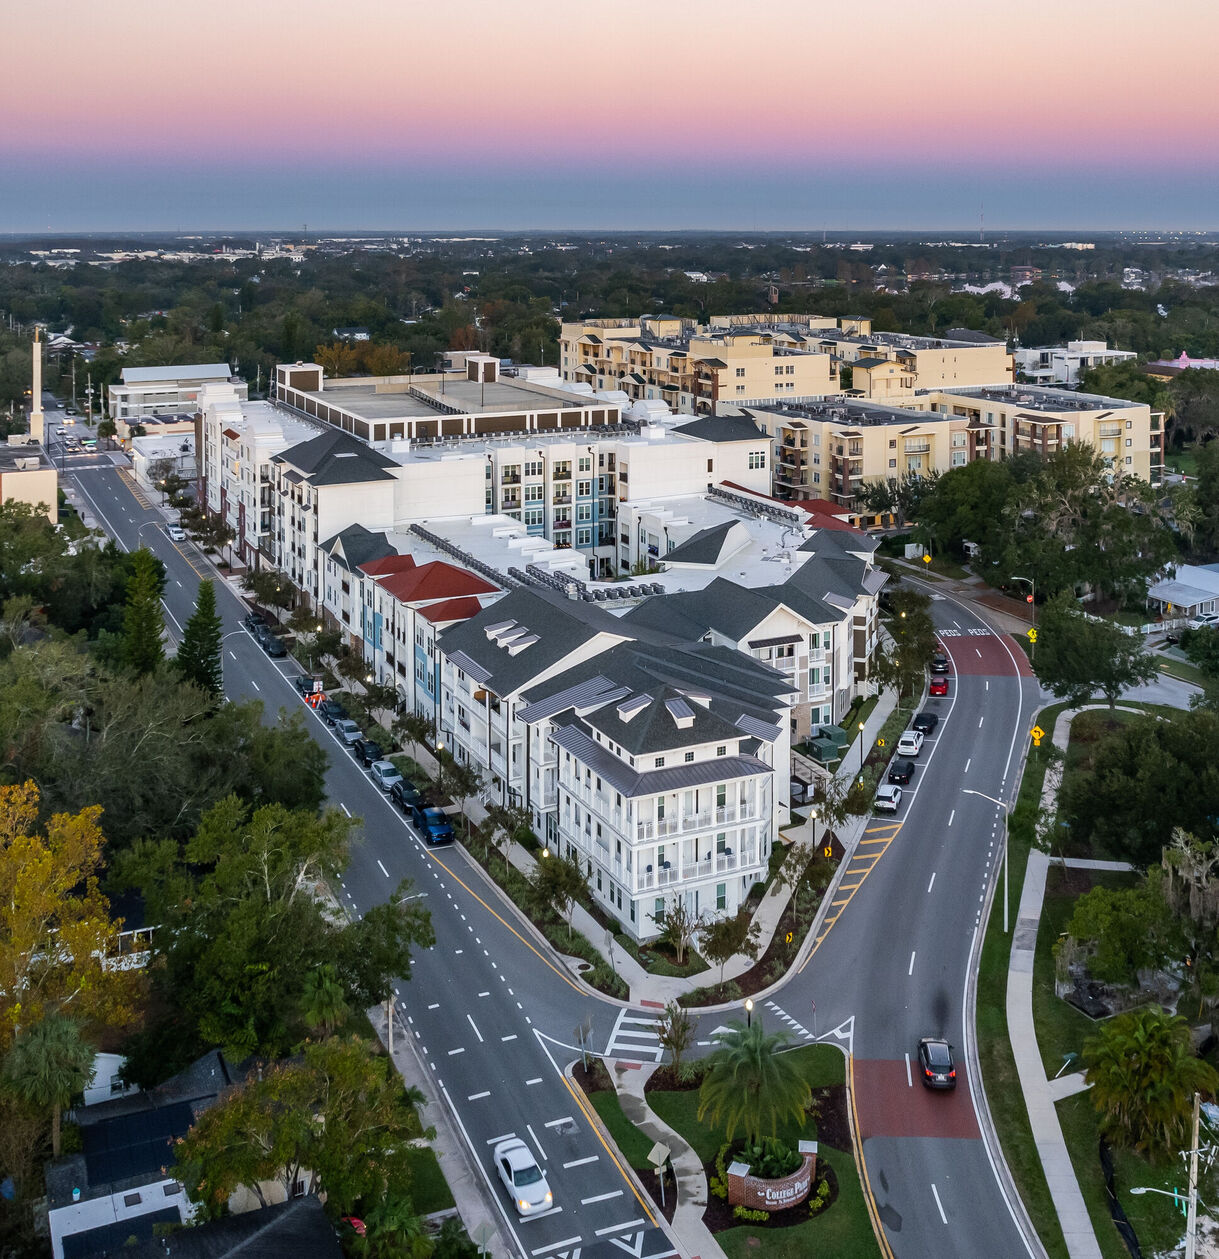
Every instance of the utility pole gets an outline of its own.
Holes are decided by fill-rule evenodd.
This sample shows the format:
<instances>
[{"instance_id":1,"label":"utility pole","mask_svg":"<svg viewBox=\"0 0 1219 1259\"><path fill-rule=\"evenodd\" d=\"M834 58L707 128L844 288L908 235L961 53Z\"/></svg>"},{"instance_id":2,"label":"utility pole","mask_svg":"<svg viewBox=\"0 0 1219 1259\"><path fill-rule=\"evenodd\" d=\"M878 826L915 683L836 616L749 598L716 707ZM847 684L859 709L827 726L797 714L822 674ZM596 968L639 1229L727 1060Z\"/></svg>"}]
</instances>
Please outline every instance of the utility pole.
<instances>
[{"instance_id":1,"label":"utility pole","mask_svg":"<svg viewBox=\"0 0 1219 1259\"><path fill-rule=\"evenodd\" d=\"M76 367L77 359L74 352L71 359L72 375L72 403L74 409L77 403L76 382Z\"/></svg>"},{"instance_id":2,"label":"utility pole","mask_svg":"<svg viewBox=\"0 0 1219 1259\"><path fill-rule=\"evenodd\" d=\"M87 425L92 426L92 402L91 379L91 371L87 374L86 397L86 405L87 415L86 419Z\"/></svg>"},{"instance_id":3,"label":"utility pole","mask_svg":"<svg viewBox=\"0 0 1219 1259\"><path fill-rule=\"evenodd\" d=\"M1190 1156L1189 1191L1185 1259L1195 1259L1197 1214L1198 1147L1199 1135L1200 1095L1195 1091L1193 1102L1193 1117Z\"/></svg>"}]
</instances>

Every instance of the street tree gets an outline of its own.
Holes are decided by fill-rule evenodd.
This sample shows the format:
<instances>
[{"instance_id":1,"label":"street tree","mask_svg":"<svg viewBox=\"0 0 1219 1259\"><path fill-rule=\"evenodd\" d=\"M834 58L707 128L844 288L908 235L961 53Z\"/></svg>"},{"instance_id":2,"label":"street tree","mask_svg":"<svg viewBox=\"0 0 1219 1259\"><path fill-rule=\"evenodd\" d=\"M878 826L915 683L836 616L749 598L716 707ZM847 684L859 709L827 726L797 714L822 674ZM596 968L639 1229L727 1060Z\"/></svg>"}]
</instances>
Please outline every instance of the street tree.
<instances>
[{"instance_id":1,"label":"street tree","mask_svg":"<svg viewBox=\"0 0 1219 1259\"><path fill-rule=\"evenodd\" d=\"M1104 694L1112 710L1121 691L1151 681L1157 674L1156 662L1144 649L1140 638L1125 633L1117 624L1086 616L1078 610L1069 594L1063 593L1051 599L1042 610L1036 647L1035 668L1039 678L1057 697L1073 705L1082 704L1098 691Z\"/></svg>"},{"instance_id":2,"label":"street tree","mask_svg":"<svg viewBox=\"0 0 1219 1259\"><path fill-rule=\"evenodd\" d=\"M287 1198L306 1173L312 1194L326 1193L328 1207L337 1214L347 1213L361 1200L378 1201L409 1183L411 1143L432 1133L422 1128L415 1107L425 1100L417 1089L405 1089L390 1059L375 1053L367 1042L353 1037L306 1044L301 1060L271 1064L202 1113L175 1149L175 1165L191 1200L208 1216L220 1216L233 1192L244 1187L266 1204L259 1182L278 1182Z\"/></svg>"},{"instance_id":3,"label":"street tree","mask_svg":"<svg viewBox=\"0 0 1219 1259\"><path fill-rule=\"evenodd\" d=\"M485 781L482 773L477 766L469 762L450 759L445 768L444 779L445 788L460 805L467 837L469 833L470 820L466 809L469 799L479 794L485 788ZM441 783L439 774L437 784Z\"/></svg>"},{"instance_id":4,"label":"street tree","mask_svg":"<svg viewBox=\"0 0 1219 1259\"><path fill-rule=\"evenodd\" d=\"M1189 1025L1184 1017L1170 1015L1157 1005L1126 1012L1106 1023L1083 1044L1082 1056L1089 1095L1100 1119L1102 1133L1116 1145L1134 1150L1153 1161L1166 1162L1189 1145L1193 1093L1213 1096L1219 1087L1219 1075L1210 1065L1195 1055Z\"/></svg>"},{"instance_id":5,"label":"street tree","mask_svg":"<svg viewBox=\"0 0 1219 1259\"><path fill-rule=\"evenodd\" d=\"M1094 887L1078 899L1067 927L1067 938L1086 947L1088 972L1100 982L1137 986L1139 970L1161 967L1184 953L1185 943L1177 916L1171 910L1164 896L1162 872L1153 868L1135 888Z\"/></svg>"},{"instance_id":6,"label":"street tree","mask_svg":"<svg viewBox=\"0 0 1219 1259\"><path fill-rule=\"evenodd\" d=\"M152 674L159 669L164 659L164 619L161 602L163 571L149 550L141 548L135 552L133 574L128 583L126 607L124 612L122 651L125 664L138 675Z\"/></svg>"},{"instance_id":7,"label":"street tree","mask_svg":"<svg viewBox=\"0 0 1219 1259\"><path fill-rule=\"evenodd\" d=\"M346 991L358 1008L367 1008L385 999L394 981L411 979L413 949L433 947L435 941L430 912L413 892L413 882L407 878L399 884L390 900L372 907L359 919L343 929L338 944L338 969Z\"/></svg>"},{"instance_id":8,"label":"street tree","mask_svg":"<svg viewBox=\"0 0 1219 1259\"><path fill-rule=\"evenodd\" d=\"M761 928L746 908L742 906L735 914L706 922L702 925L699 935L699 948L704 958L713 965L718 965L720 969L719 984L723 984L723 972L727 961L739 955L755 960L758 954Z\"/></svg>"},{"instance_id":9,"label":"street tree","mask_svg":"<svg viewBox=\"0 0 1219 1259\"><path fill-rule=\"evenodd\" d=\"M539 909L554 911L567 923L570 937L573 928L571 918L577 901L588 894L588 880L577 859L553 854L541 856L536 863L530 882L532 898Z\"/></svg>"},{"instance_id":10,"label":"street tree","mask_svg":"<svg viewBox=\"0 0 1219 1259\"><path fill-rule=\"evenodd\" d=\"M667 897L661 910L652 916L660 930L660 939L666 941L673 950L678 966L684 966L687 952L701 931L703 923L702 916L693 911L685 895L676 892Z\"/></svg>"},{"instance_id":11,"label":"street tree","mask_svg":"<svg viewBox=\"0 0 1219 1259\"><path fill-rule=\"evenodd\" d=\"M484 838L488 846L488 858L490 846L495 846L502 855L507 869L511 846L521 832L531 832L532 818L528 810L518 805L506 805L494 803L488 807L483 829Z\"/></svg>"},{"instance_id":12,"label":"street tree","mask_svg":"<svg viewBox=\"0 0 1219 1259\"><path fill-rule=\"evenodd\" d=\"M291 579L285 573L272 569L250 569L242 576L242 586L260 605L281 610L291 607L294 601L294 589Z\"/></svg>"},{"instance_id":13,"label":"street tree","mask_svg":"<svg viewBox=\"0 0 1219 1259\"><path fill-rule=\"evenodd\" d=\"M324 1037L329 1036L340 1025L350 1012L345 991L334 964L327 962L310 971L305 978L302 994L302 1016L309 1026L319 1029Z\"/></svg>"},{"instance_id":14,"label":"street tree","mask_svg":"<svg viewBox=\"0 0 1219 1259\"><path fill-rule=\"evenodd\" d=\"M32 1025L22 1030L10 1048L3 1064L5 1081L18 1097L50 1114L53 1157L58 1157L61 1151L61 1119L63 1110L71 1104L73 1097L84 1089L93 1075L95 1049L83 1037L79 1023L63 1014L50 1013Z\"/></svg>"},{"instance_id":15,"label":"street tree","mask_svg":"<svg viewBox=\"0 0 1219 1259\"><path fill-rule=\"evenodd\" d=\"M790 1038L786 1032L766 1034L760 1017L749 1026L733 1021L727 1031L720 1033L718 1047L707 1059L707 1070L699 1090L698 1121L708 1116L712 1125L721 1128L730 1143L740 1131L749 1144L757 1144L765 1137L774 1137L781 1122L790 1118L802 1126L811 1100L811 1089L792 1055L780 1053Z\"/></svg>"},{"instance_id":16,"label":"street tree","mask_svg":"<svg viewBox=\"0 0 1219 1259\"><path fill-rule=\"evenodd\" d=\"M222 622L216 610L214 585L210 580L204 579L199 583L194 612L186 623L175 661L176 668L184 680L217 699L223 695L223 674L221 656Z\"/></svg>"},{"instance_id":17,"label":"street tree","mask_svg":"<svg viewBox=\"0 0 1219 1259\"><path fill-rule=\"evenodd\" d=\"M97 886L103 867L103 839L98 805L75 814L53 813L40 824L40 793L32 781L20 785L0 786L0 1048L9 1045L17 1033L58 1012L117 1027L128 1021L139 981L131 972L103 968L103 959L117 955L121 920L111 919L109 902Z\"/></svg>"},{"instance_id":18,"label":"street tree","mask_svg":"<svg viewBox=\"0 0 1219 1259\"><path fill-rule=\"evenodd\" d=\"M896 477L887 477L863 483L857 492L858 501L869 511L876 513L892 513L900 526L919 518L923 502L935 493L940 477L937 471L922 473L910 471Z\"/></svg>"},{"instance_id":19,"label":"street tree","mask_svg":"<svg viewBox=\"0 0 1219 1259\"><path fill-rule=\"evenodd\" d=\"M660 1046L670 1053L672 1071L675 1076L680 1075L683 1056L694 1040L697 1024L692 1014L675 1000L670 1000L658 1018L656 1026L656 1032Z\"/></svg>"},{"instance_id":20,"label":"street tree","mask_svg":"<svg viewBox=\"0 0 1219 1259\"><path fill-rule=\"evenodd\" d=\"M422 747L433 747L437 730L434 720L426 714L415 710L407 710L397 716L392 729L396 739L403 743L409 743L417 750Z\"/></svg>"}]
</instances>

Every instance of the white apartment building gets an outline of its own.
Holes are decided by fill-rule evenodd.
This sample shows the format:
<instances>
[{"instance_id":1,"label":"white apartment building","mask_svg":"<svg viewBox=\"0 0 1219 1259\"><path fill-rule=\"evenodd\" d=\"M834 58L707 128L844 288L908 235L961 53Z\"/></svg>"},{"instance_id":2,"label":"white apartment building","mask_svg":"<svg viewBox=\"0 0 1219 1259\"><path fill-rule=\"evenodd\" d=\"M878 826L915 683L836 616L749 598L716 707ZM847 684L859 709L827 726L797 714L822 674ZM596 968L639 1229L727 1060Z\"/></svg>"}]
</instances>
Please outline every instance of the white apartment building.
<instances>
[{"instance_id":1,"label":"white apartment building","mask_svg":"<svg viewBox=\"0 0 1219 1259\"><path fill-rule=\"evenodd\" d=\"M248 384L233 376L228 365L221 363L152 367L124 368L121 373L121 383L110 386L108 395L111 419L137 423L141 418L155 414L192 414L199 410L200 391L207 385L228 384L243 401L248 395Z\"/></svg>"},{"instance_id":2,"label":"white apartment building","mask_svg":"<svg viewBox=\"0 0 1219 1259\"><path fill-rule=\"evenodd\" d=\"M1082 372L1092 367L1120 362L1137 360L1137 352L1109 349L1105 341L1087 340L1069 341L1066 346L1025 348L1018 347L1012 352L1017 377L1034 384L1078 387Z\"/></svg>"},{"instance_id":3,"label":"white apartment building","mask_svg":"<svg viewBox=\"0 0 1219 1259\"><path fill-rule=\"evenodd\" d=\"M458 757L485 768L492 796L528 808L536 829L552 847L577 857L586 868L593 893L636 939L656 935L655 915L669 897L682 895L694 912L733 913L766 869L778 822L788 808L790 682L783 674L723 646L638 630L600 608L544 591L517 588L490 608L441 635L442 738Z\"/></svg>"}]
</instances>

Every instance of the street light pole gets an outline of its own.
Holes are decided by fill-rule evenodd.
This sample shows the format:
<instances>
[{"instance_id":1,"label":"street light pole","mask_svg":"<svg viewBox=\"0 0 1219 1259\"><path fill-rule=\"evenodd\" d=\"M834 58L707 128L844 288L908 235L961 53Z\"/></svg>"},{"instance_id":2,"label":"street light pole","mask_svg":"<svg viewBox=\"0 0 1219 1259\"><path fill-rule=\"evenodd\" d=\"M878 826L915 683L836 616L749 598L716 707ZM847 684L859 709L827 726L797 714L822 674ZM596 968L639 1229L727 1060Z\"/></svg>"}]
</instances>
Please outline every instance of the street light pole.
<instances>
[{"instance_id":1,"label":"street light pole","mask_svg":"<svg viewBox=\"0 0 1219 1259\"><path fill-rule=\"evenodd\" d=\"M1004 812L1003 861L1003 930L1006 935L1009 929L1009 805L1005 802L980 791L972 789L962 789L963 794L969 794L981 797L1002 808Z\"/></svg>"},{"instance_id":2,"label":"street light pole","mask_svg":"<svg viewBox=\"0 0 1219 1259\"><path fill-rule=\"evenodd\" d=\"M865 753L864 730L864 722L860 721L858 725L860 745L860 775L862 776L864 765Z\"/></svg>"},{"instance_id":3,"label":"street light pole","mask_svg":"<svg viewBox=\"0 0 1219 1259\"><path fill-rule=\"evenodd\" d=\"M753 1004L752 997L746 998L745 1003L744 1003L747 1016L747 1028L751 1028Z\"/></svg>"},{"instance_id":4,"label":"street light pole","mask_svg":"<svg viewBox=\"0 0 1219 1259\"><path fill-rule=\"evenodd\" d=\"M1200 1096L1196 1091L1193 1098L1193 1112L1192 1137L1190 1155L1189 1190L1185 1259L1195 1259L1197 1215L1198 1147L1199 1133Z\"/></svg>"},{"instance_id":5,"label":"street light pole","mask_svg":"<svg viewBox=\"0 0 1219 1259\"><path fill-rule=\"evenodd\" d=\"M1030 585L1030 595L1028 601L1032 607L1032 622L1036 625L1035 583L1034 578L1012 575L1008 580L1026 582Z\"/></svg>"}]
</instances>

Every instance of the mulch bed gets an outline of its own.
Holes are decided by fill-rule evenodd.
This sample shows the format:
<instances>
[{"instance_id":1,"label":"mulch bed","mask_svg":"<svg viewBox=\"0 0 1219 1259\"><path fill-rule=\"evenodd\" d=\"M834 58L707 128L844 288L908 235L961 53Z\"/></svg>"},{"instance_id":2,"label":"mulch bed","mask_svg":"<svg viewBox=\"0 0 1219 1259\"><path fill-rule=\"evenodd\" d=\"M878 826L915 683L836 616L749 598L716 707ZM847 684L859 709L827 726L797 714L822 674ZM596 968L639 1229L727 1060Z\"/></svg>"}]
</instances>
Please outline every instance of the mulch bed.
<instances>
[{"instance_id":1,"label":"mulch bed","mask_svg":"<svg viewBox=\"0 0 1219 1259\"><path fill-rule=\"evenodd\" d=\"M673 1176L666 1176L664 1192L664 1206L661 1205L661 1196L658 1176L654 1171L635 1169L635 1174L639 1179L656 1209L663 1214L667 1222L672 1222L677 1204L677 1189Z\"/></svg>"},{"instance_id":2,"label":"mulch bed","mask_svg":"<svg viewBox=\"0 0 1219 1259\"><path fill-rule=\"evenodd\" d=\"M575 1066L572 1073L573 1078L586 1094L603 1091L613 1091L615 1086L605 1066L601 1059L590 1055L587 1070L582 1063Z\"/></svg>"}]
</instances>

